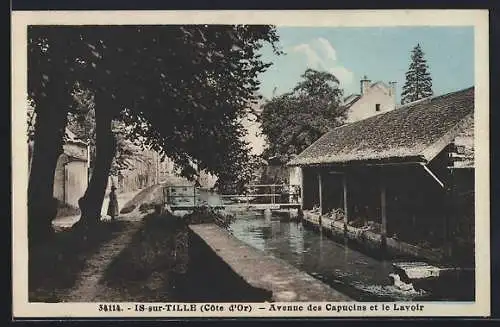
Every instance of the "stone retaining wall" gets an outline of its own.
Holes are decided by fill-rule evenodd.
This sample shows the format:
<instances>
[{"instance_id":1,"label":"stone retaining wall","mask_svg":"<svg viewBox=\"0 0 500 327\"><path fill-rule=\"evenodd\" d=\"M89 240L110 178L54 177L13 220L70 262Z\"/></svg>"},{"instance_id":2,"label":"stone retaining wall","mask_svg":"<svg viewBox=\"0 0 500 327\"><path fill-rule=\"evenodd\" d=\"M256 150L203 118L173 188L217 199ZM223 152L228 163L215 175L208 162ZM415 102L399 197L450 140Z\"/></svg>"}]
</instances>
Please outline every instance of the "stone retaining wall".
<instances>
[{"instance_id":1,"label":"stone retaining wall","mask_svg":"<svg viewBox=\"0 0 500 327\"><path fill-rule=\"evenodd\" d=\"M310 301L318 302L325 301L336 301L340 302L353 301L352 299L286 262L282 260L248 245L234 237L227 231L214 224L199 224L197 225L190 225L193 235L194 242L203 242L205 246L196 246L204 253L193 253L193 258L200 258L198 262L218 262L219 266L214 268L207 267L204 269L213 269L213 274L218 274L219 269L229 275L236 274L248 285L262 294L271 294L270 300L279 302ZM227 268L223 268L221 261L225 264ZM213 257L218 257L218 261ZM232 273L228 273L228 268Z\"/></svg>"}]
</instances>

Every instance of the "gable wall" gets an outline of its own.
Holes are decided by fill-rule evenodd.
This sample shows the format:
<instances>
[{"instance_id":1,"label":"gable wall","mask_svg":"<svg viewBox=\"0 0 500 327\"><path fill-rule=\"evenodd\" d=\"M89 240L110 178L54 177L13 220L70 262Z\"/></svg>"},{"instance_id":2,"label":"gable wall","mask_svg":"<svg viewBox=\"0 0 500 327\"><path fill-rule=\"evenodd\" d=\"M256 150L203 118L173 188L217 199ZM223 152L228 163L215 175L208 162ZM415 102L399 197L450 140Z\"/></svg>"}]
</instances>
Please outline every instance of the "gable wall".
<instances>
[{"instance_id":1,"label":"gable wall","mask_svg":"<svg viewBox=\"0 0 500 327\"><path fill-rule=\"evenodd\" d=\"M347 113L347 118L346 122L352 122L364 119L387 111L393 110L395 107L395 98L389 94L389 90L377 85L371 88L357 101L350 107ZM381 111L377 112L375 107L377 103L380 104L380 110Z\"/></svg>"}]
</instances>

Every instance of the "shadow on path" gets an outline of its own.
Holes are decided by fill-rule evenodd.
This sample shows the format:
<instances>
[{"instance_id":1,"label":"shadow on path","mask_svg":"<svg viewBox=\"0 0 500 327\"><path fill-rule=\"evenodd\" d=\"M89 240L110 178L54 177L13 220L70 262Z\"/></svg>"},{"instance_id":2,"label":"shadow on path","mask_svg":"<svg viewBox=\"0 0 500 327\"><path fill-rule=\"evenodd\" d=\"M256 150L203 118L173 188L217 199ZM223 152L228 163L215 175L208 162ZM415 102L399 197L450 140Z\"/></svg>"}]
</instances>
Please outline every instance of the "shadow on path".
<instances>
[{"instance_id":1,"label":"shadow on path","mask_svg":"<svg viewBox=\"0 0 500 327\"><path fill-rule=\"evenodd\" d=\"M253 288L237 275L223 262L195 235L190 232L186 225L180 218L169 215L156 215L152 214L144 217L144 223L141 228L134 236L128 246L108 267L101 281L101 290L107 290L99 293L98 301L185 302L262 302L271 298L270 292Z\"/></svg>"},{"instance_id":2,"label":"shadow on path","mask_svg":"<svg viewBox=\"0 0 500 327\"><path fill-rule=\"evenodd\" d=\"M54 236L43 244L30 250L28 260L28 286L30 302L47 302L54 303L64 301L80 301L91 298L98 292L95 288L102 272L113 258L120 253L122 249L126 247L130 237L139 228L142 217L140 213L134 212L128 215L120 215L116 221L104 220L87 232L71 227L75 221L70 221L66 227L61 220L62 226ZM143 196L157 188L151 187L143 191Z\"/></svg>"}]
</instances>

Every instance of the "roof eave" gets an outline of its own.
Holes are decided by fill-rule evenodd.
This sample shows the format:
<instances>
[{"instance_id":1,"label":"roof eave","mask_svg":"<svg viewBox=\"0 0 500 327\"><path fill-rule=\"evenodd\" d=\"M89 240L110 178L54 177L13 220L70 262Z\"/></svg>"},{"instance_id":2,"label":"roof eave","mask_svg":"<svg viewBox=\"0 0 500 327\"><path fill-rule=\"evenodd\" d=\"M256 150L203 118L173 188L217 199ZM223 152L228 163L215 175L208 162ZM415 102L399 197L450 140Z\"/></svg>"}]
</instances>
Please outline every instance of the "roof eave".
<instances>
[{"instance_id":1,"label":"roof eave","mask_svg":"<svg viewBox=\"0 0 500 327\"><path fill-rule=\"evenodd\" d=\"M311 167L334 166L350 166L354 165L365 166L379 166L396 165L415 164L428 163L429 161L422 155L413 155L415 156L397 157L392 157L377 159L355 160L337 161L313 162L297 161L293 161L287 164L287 166L304 167Z\"/></svg>"}]
</instances>

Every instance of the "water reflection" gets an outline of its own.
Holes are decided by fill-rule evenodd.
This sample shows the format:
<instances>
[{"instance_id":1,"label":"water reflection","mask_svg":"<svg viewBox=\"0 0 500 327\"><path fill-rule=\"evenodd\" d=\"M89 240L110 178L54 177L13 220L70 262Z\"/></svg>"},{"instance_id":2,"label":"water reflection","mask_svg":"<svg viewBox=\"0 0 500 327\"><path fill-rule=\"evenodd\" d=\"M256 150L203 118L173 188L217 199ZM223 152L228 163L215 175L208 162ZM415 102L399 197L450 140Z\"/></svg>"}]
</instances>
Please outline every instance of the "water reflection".
<instances>
[{"instance_id":1,"label":"water reflection","mask_svg":"<svg viewBox=\"0 0 500 327\"><path fill-rule=\"evenodd\" d=\"M229 229L231 233L244 242L254 247L267 252L288 262L302 270L360 301L395 300L412 300L424 295L417 292L405 292L393 286L389 276L392 271L390 262L376 259L349 248L344 244L340 244L330 239L325 235L316 231L306 229L299 223L287 221L281 221L277 216L265 217L257 212L246 212L237 214L237 219L231 223Z\"/></svg>"}]
</instances>

